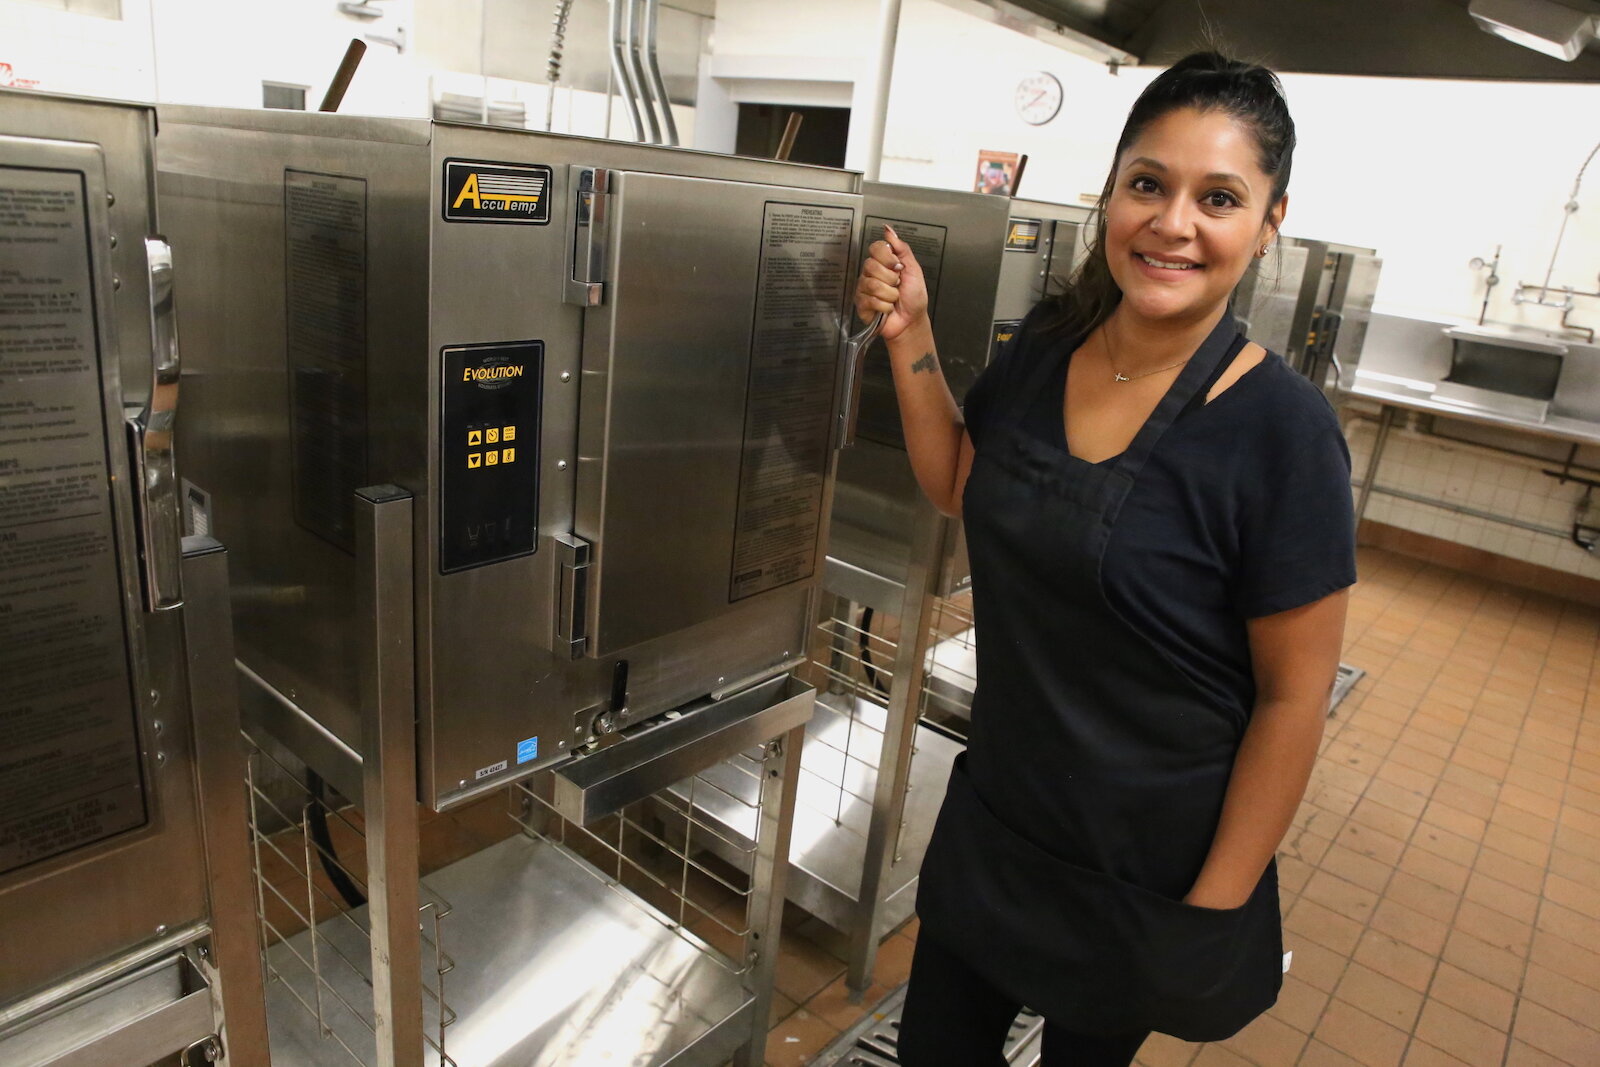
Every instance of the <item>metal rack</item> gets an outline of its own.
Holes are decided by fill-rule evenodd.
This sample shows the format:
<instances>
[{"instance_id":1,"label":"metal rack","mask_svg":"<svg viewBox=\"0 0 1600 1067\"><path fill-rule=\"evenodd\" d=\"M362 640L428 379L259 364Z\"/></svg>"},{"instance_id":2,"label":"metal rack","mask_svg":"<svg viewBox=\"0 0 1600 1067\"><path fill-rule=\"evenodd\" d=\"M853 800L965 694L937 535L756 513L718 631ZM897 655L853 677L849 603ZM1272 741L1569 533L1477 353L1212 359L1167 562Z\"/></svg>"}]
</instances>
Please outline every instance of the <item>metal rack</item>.
<instances>
[{"instance_id":1,"label":"metal rack","mask_svg":"<svg viewBox=\"0 0 1600 1067\"><path fill-rule=\"evenodd\" d=\"M860 626L861 604L837 595L826 598L832 605L816 628L808 668L819 691L815 715L805 732L789 861L788 898L850 938L848 985L858 994L870 985L880 938L910 917L914 906L917 875L953 760L963 745L948 732L922 723L919 717L931 698L924 684L939 612L951 610L930 591L943 563L947 524L921 503L925 521L917 523L912 563L896 609L904 627L899 641ZM726 767L709 771L722 789L694 797L674 789L675 802L689 805L714 831L702 846L737 867L739 843L747 840L749 822L739 809L737 780ZM886 610L881 598L873 610Z\"/></svg>"},{"instance_id":2,"label":"metal rack","mask_svg":"<svg viewBox=\"0 0 1600 1067\"><path fill-rule=\"evenodd\" d=\"M624 1048L641 1064L760 1064L764 1057L767 1019L781 928L785 865L799 764L786 756L801 744L815 692L784 674L711 697L599 740L563 763L505 788L509 817L524 831L421 878L407 666L410 658L408 597L412 497L390 486L359 493L356 534L368 632L364 637L364 751L373 754L354 766L305 741L312 731L290 698L241 667L257 697L270 696L277 743L301 742L292 754L356 802L360 815L306 792L285 803L283 780L298 781L294 767L257 743L250 776L258 911L265 935L273 1061L280 1067L322 1067L330 1056L367 1067L492 1067L608 1063ZM698 858L701 838L716 828L658 796L665 790L730 792L721 782L731 773L747 783L740 794L751 832L737 855L748 880L732 879ZM314 833L318 817L355 849L342 858ZM336 896L338 881L347 879L369 902L346 910ZM290 874L279 880L266 875L273 864Z\"/></svg>"},{"instance_id":3,"label":"metal rack","mask_svg":"<svg viewBox=\"0 0 1600 1067\"><path fill-rule=\"evenodd\" d=\"M369 890L363 867L320 843L313 824L319 819L365 853L364 823L351 807L337 807L303 787L303 775L247 736L249 813L254 872L256 914L260 929L269 1011L280 1020L299 1009L313 1025L314 1045L290 1037L300 1028L280 1026L274 1029L274 1056L292 1062L320 1062L330 1047L361 1066L377 1063L377 1025L375 1017L370 918L367 908L343 899L335 882L342 880L364 898ZM418 909L425 968L420 976L423 996L424 1039L431 1054L428 1061L443 1067L457 1067L446 1051L446 1030L457 1018L445 999L445 978L456 966L444 950L441 921L451 913L450 904L423 886L424 901ZM291 875L292 886L268 877L273 868ZM300 791L293 808L285 805L284 796Z\"/></svg>"}]
</instances>

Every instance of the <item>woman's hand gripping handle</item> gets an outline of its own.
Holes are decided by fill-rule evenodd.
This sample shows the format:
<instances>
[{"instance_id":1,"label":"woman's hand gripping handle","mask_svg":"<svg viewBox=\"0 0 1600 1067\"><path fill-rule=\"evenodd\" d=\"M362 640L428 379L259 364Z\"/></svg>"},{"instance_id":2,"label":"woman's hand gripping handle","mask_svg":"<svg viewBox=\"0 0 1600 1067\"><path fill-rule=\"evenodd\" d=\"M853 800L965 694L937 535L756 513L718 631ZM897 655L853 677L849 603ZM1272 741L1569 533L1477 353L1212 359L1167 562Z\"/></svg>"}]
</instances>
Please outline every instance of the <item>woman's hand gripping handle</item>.
<instances>
[{"instance_id":1,"label":"woman's hand gripping handle","mask_svg":"<svg viewBox=\"0 0 1600 1067\"><path fill-rule=\"evenodd\" d=\"M887 342L894 340L914 326L927 321L928 297L923 271L911 249L887 224L884 229L884 239L873 242L868 248L856 292L856 307L858 315L864 323L880 313L886 316L878 334Z\"/></svg>"},{"instance_id":2,"label":"woman's hand gripping handle","mask_svg":"<svg viewBox=\"0 0 1600 1067\"><path fill-rule=\"evenodd\" d=\"M882 315L880 330L891 363L907 453L919 485L934 507L946 515L958 516L967 473L971 467L972 448L959 411L940 368L929 317L929 297L923 271L909 245L890 227L885 225L884 238L869 245L856 290L856 309L863 322Z\"/></svg>"}]
</instances>

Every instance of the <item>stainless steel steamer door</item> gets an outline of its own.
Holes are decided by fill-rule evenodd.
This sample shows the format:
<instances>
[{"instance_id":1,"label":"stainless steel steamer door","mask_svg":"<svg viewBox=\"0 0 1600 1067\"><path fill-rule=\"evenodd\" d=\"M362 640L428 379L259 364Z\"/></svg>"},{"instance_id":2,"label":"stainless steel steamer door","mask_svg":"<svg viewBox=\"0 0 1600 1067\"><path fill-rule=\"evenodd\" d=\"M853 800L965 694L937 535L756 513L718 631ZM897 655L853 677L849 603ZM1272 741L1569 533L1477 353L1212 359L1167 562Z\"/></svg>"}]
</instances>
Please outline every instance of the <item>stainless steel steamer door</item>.
<instances>
[{"instance_id":1,"label":"stainless steel steamer door","mask_svg":"<svg viewBox=\"0 0 1600 1067\"><path fill-rule=\"evenodd\" d=\"M0 166L0 882L12 872L144 825L150 817L136 725L137 706L114 509L106 396L116 396L115 358L105 348L105 252L105 170L98 146L1 139L5 160L40 159L39 166Z\"/></svg>"},{"instance_id":2,"label":"stainless steel steamer door","mask_svg":"<svg viewBox=\"0 0 1600 1067\"><path fill-rule=\"evenodd\" d=\"M608 283L603 306L586 312L577 533L596 544L591 653L602 657L760 603L759 595L809 580L820 572L824 495L834 423L837 367L860 200L852 195L638 173L613 174Z\"/></svg>"}]
</instances>

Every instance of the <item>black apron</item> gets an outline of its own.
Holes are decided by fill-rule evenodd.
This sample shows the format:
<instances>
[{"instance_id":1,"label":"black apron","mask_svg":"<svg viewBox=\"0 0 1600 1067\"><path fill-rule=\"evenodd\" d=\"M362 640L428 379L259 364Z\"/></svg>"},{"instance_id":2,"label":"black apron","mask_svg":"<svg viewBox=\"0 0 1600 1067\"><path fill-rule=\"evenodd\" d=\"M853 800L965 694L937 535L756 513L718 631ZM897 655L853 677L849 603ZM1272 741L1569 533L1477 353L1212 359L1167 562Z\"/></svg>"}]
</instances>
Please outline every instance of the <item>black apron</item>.
<instances>
[{"instance_id":1,"label":"black apron","mask_svg":"<svg viewBox=\"0 0 1600 1067\"><path fill-rule=\"evenodd\" d=\"M969 749L957 760L922 869L917 901L923 933L956 953L997 988L1064 1028L1102 1034L1155 1030L1193 1041L1226 1039L1274 1003L1283 977L1276 869L1270 864L1246 905L1232 910L1203 909L1182 903L1206 859L1249 711L1211 699L1107 601L1099 568L1120 508L1164 432L1247 342L1227 314L1184 368L1124 454L1099 464L1087 462L1026 434L1019 425L1029 402L1076 345L1041 350L1020 391L1003 398L974 460L963 498L977 629L977 684Z\"/></svg>"}]
</instances>

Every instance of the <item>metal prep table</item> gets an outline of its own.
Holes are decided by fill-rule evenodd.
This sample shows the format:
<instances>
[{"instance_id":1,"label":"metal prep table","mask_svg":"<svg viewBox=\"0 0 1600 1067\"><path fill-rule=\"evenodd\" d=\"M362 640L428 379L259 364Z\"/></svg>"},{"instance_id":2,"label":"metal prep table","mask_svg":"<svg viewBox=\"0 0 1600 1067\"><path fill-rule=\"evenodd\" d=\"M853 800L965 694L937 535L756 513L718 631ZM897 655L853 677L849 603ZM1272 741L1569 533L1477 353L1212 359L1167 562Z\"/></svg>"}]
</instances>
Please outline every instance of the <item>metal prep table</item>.
<instances>
[{"instance_id":1,"label":"metal prep table","mask_svg":"<svg viewBox=\"0 0 1600 1067\"><path fill-rule=\"evenodd\" d=\"M1358 493L1355 516L1360 523L1373 492L1388 492L1377 487L1377 477L1387 440L1400 413L1411 411L1582 445L1600 445L1600 347L1555 338L1542 331L1508 328L1502 332L1507 340L1558 346L1564 350L1560 377L1543 418L1536 417L1518 397L1473 390L1440 390L1451 372L1452 346L1448 330L1461 328L1449 323L1380 315L1373 318L1366 350L1347 395L1378 404L1377 430ZM1505 359L1516 361L1518 348L1506 347Z\"/></svg>"}]
</instances>

